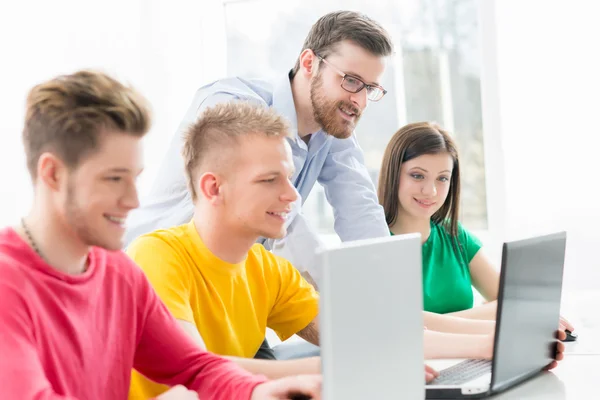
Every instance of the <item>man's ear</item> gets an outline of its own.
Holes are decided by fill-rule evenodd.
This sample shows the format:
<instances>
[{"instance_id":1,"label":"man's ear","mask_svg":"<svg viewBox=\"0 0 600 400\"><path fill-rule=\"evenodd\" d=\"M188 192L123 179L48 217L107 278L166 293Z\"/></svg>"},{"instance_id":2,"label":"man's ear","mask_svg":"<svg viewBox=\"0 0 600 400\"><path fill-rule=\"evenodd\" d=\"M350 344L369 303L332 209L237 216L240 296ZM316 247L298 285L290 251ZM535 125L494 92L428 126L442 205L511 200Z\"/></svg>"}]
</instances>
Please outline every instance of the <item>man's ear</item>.
<instances>
[{"instance_id":1,"label":"man's ear","mask_svg":"<svg viewBox=\"0 0 600 400\"><path fill-rule=\"evenodd\" d=\"M67 178L67 166L57 157L51 153L44 153L38 158L36 179L42 182L53 191L58 191L63 183Z\"/></svg>"},{"instance_id":2,"label":"man's ear","mask_svg":"<svg viewBox=\"0 0 600 400\"><path fill-rule=\"evenodd\" d=\"M221 200L221 179L215 173L209 172L204 172L197 180L198 195L203 197L213 204Z\"/></svg>"},{"instance_id":3,"label":"man's ear","mask_svg":"<svg viewBox=\"0 0 600 400\"><path fill-rule=\"evenodd\" d=\"M318 64L319 59L311 49L306 49L301 52L300 58L300 71L308 80L314 75L316 75L318 68Z\"/></svg>"}]
</instances>

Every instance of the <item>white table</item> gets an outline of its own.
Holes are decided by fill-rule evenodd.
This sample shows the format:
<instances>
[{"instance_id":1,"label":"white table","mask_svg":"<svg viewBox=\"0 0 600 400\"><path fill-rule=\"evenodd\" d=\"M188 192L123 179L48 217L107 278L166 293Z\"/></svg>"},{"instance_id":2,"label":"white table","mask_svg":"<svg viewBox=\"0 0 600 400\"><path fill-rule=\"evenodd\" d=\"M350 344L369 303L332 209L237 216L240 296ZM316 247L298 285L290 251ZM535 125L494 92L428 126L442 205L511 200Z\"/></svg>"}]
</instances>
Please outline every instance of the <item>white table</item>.
<instances>
[{"instance_id":1,"label":"white table","mask_svg":"<svg viewBox=\"0 0 600 400\"><path fill-rule=\"evenodd\" d=\"M573 324L579 337L577 342L567 343L566 353L571 354L596 355L600 355L600 290L588 291L569 292L563 293L561 308L561 314Z\"/></svg>"},{"instance_id":2,"label":"white table","mask_svg":"<svg viewBox=\"0 0 600 400\"><path fill-rule=\"evenodd\" d=\"M600 356L590 355L567 355L555 370L543 373L539 376L530 380L499 395L492 398L506 400L510 399L569 400L595 399L599 397L598 388L600 381Z\"/></svg>"},{"instance_id":3,"label":"white table","mask_svg":"<svg viewBox=\"0 0 600 400\"><path fill-rule=\"evenodd\" d=\"M577 400L595 399L600 398L597 387L600 383L600 355L567 355L556 369L542 373L538 376L491 398L495 400ZM434 360L427 363L437 369L441 369L456 362L452 360Z\"/></svg>"}]
</instances>

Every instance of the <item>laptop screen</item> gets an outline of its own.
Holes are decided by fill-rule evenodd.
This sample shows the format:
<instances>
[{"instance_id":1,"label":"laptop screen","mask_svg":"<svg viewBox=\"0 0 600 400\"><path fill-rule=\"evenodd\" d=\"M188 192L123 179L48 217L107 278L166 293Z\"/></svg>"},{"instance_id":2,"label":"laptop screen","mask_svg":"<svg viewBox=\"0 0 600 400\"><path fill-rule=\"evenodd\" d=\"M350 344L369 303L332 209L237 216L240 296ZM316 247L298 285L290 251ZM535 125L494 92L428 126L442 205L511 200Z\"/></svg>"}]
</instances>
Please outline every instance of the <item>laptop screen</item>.
<instances>
[{"instance_id":1,"label":"laptop screen","mask_svg":"<svg viewBox=\"0 0 600 400\"><path fill-rule=\"evenodd\" d=\"M504 244L499 296L495 346L493 362L492 390L496 390L540 371L554 359L554 351L559 320L566 240L566 232L506 243Z\"/></svg>"},{"instance_id":2,"label":"laptop screen","mask_svg":"<svg viewBox=\"0 0 600 400\"><path fill-rule=\"evenodd\" d=\"M383 399L395 394L401 398L416 399L424 397L423 346L422 254L420 233L382 238L344 243L331 249L320 251L318 258L322 267L321 306L319 318L321 334L320 338L323 379L323 399Z\"/></svg>"}]
</instances>

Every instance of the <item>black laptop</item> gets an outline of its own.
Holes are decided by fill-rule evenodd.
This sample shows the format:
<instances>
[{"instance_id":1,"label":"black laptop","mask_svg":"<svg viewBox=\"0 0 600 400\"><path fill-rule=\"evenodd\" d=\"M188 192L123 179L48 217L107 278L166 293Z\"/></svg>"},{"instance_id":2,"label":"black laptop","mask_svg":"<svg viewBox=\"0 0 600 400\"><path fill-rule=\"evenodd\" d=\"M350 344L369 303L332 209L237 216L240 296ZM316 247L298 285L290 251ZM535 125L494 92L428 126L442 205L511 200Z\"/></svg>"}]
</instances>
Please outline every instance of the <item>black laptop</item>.
<instances>
[{"instance_id":1,"label":"black laptop","mask_svg":"<svg viewBox=\"0 0 600 400\"><path fill-rule=\"evenodd\" d=\"M493 360L467 360L441 371L439 377L426 386L426 399L437 399L483 398L510 388L538 374L554 360L557 341L556 333L559 323L566 241L566 232L552 234L523 240L508 242L503 245L502 265L500 280Z\"/></svg>"}]
</instances>

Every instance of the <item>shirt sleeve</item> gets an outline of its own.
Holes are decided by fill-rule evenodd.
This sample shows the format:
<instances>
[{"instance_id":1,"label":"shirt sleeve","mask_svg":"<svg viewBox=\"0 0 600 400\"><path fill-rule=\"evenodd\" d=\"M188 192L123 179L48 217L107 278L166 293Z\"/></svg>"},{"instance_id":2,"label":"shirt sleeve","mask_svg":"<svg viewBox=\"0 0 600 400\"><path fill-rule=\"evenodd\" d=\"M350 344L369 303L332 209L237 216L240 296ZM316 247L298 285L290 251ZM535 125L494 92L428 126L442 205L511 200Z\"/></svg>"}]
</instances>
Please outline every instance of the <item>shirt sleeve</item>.
<instances>
[{"instance_id":1,"label":"shirt sleeve","mask_svg":"<svg viewBox=\"0 0 600 400\"><path fill-rule=\"evenodd\" d=\"M321 171L318 180L324 188L326 196L334 211L334 229L342 241L348 241L389 236L389 232L382 206L379 204L373 183L364 162L363 153L354 134L349 139L333 139L332 146Z\"/></svg>"},{"instance_id":2,"label":"shirt sleeve","mask_svg":"<svg viewBox=\"0 0 600 400\"><path fill-rule=\"evenodd\" d=\"M269 258L269 269L271 277L267 277L267 284L276 286L271 288L270 292L274 294L273 305L266 324L276 332L282 341L303 329L319 314L319 296L311 284L306 281L292 264L286 260L265 251L264 256Z\"/></svg>"},{"instance_id":3,"label":"shirt sleeve","mask_svg":"<svg viewBox=\"0 0 600 400\"><path fill-rule=\"evenodd\" d=\"M20 278L17 272L4 271L0 280L0 297L3 303L0 309L0 390L2 398L26 400L76 400L75 397L59 395L53 389L45 374L42 364L36 349L34 335L32 331L33 324L31 320L22 285L15 284Z\"/></svg>"},{"instance_id":4,"label":"shirt sleeve","mask_svg":"<svg viewBox=\"0 0 600 400\"><path fill-rule=\"evenodd\" d=\"M201 399L212 400L250 399L252 392L257 385L266 381L265 377L253 375L239 367L234 363L200 348L193 340L180 326L157 296L141 272L138 287L139 304L143 307L139 312L143 313L143 321L134 359L134 368L148 378L156 382L172 386L180 384L198 393Z\"/></svg>"},{"instance_id":5,"label":"shirt sleeve","mask_svg":"<svg viewBox=\"0 0 600 400\"><path fill-rule=\"evenodd\" d=\"M477 253L481 249L482 245L481 241L474 235L470 232L459 222L458 225L458 234L460 241L466 252L467 260L470 263L473 258Z\"/></svg>"},{"instance_id":6,"label":"shirt sleeve","mask_svg":"<svg viewBox=\"0 0 600 400\"><path fill-rule=\"evenodd\" d=\"M134 241L128 249L127 254L144 272L154 290L170 312L177 319L190 322L195 324L192 308L190 302L190 284L192 280L189 269L186 268L186 263L181 261L175 249L163 239L151 236L143 236Z\"/></svg>"}]
</instances>

